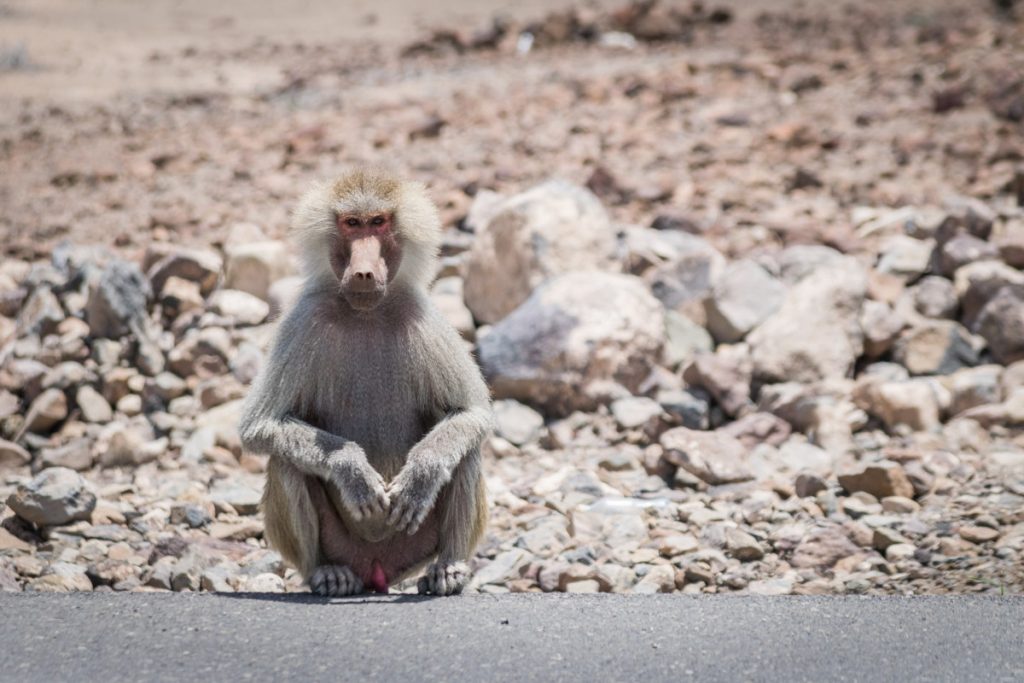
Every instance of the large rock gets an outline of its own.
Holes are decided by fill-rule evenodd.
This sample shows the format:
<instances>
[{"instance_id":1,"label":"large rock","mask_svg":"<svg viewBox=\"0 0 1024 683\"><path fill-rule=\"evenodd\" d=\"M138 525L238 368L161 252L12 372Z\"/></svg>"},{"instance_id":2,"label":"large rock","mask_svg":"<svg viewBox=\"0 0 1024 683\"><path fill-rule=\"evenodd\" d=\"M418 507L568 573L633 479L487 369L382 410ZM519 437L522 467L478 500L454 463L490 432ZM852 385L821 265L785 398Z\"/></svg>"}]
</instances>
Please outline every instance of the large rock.
<instances>
[{"instance_id":1,"label":"large rock","mask_svg":"<svg viewBox=\"0 0 1024 683\"><path fill-rule=\"evenodd\" d=\"M1001 401L1003 393L1000 381L1003 368L998 365L987 365L979 367L963 369L953 374L945 380L945 384L952 394L949 415L956 415L969 409L988 404L995 404Z\"/></svg>"},{"instance_id":2,"label":"large rock","mask_svg":"<svg viewBox=\"0 0 1024 683\"><path fill-rule=\"evenodd\" d=\"M860 550L852 541L842 527L831 525L825 527L814 529L795 546L789 563L794 567L801 568L830 568L840 560L855 554Z\"/></svg>"},{"instance_id":3,"label":"large rock","mask_svg":"<svg viewBox=\"0 0 1024 683\"><path fill-rule=\"evenodd\" d=\"M287 244L281 241L266 240L253 242L231 244L226 248L227 256L225 287L246 292L268 302L270 286L276 281L292 274L293 268Z\"/></svg>"},{"instance_id":4,"label":"large rock","mask_svg":"<svg viewBox=\"0 0 1024 683\"><path fill-rule=\"evenodd\" d=\"M175 276L171 276L163 280L158 299L165 315L173 318L190 311L198 311L203 309L204 305L200 284Z\"/></svg>"},{"instance_id":5,"label":"large rock","mask_svg":"<svg viewBox=\"0 0 1024 683\"><path fill-rule=\"evenodd\" d=\"M961 267L973 262L998 258L999 250L997 246L967 233L960 233L937 248L935 256L939 272L947 276L951 276Z\"/></svg>"},{"instance_id":6,"label":"large rock","mask_svg":"<svg viewBox=\"0 0 1024 683\"><path fill-rule=\"evenodd\" d=\"M86 319L93 337L114 338L142 330L146 318L147 304L152 295L149 281L134 263L114 260L109 263L98 280L90 289L86 309Z\"/></svg>"},{"instance_id":7,"label":"large rock","mask_svg":"<svg viewBox=\"0 0 1024 683\"><path fill-rule=\"evenodd\" d=\"M706 389L715 399L726 413L731 416L736 416L750 404L751 372L749 359L738 355L720 352L716 354L700 354L684 369L683 378L692 387L700 387Z\"/></svg>"},{"instance_id":8,"label":"large rock","mask_svg":"<svg viewBox=\"0 0 1024 683\"><path fill-rule=\"evenodd\" d=\"M89 385L82 385L77 390L75 400L84 421L94 423L106 423L113 419L113 412L111 406L106 400L96 389Z\"/></svg>"},{"instance_id":9,"label":"large rock","mask_svg":"<svg viewBox=\"0 0 1024 683\"><path fill-rule=\"evenodd\" d=\"M495 402L493 406L497 434L515 445L520 446L535 440L544 424L543 416L533 409L514 400L501 400Z\"/></svg>"},{"instance_id":10,"label":"large rock","mask_svg":"<svg viewBox=\"0 0 1024 683\"><path fill-rule=\"evenodd\" d=\"M666 342L663 357L664 364L673 369L698 354L711 351L714 345L713 339L706 329L683 315L674 311L667 311L665 316L666 332Z\"/></svg>"},{"instance_id":11,"label":"large rock","mask_svg":"<svg viewBox=\"0 0 1024 683\"><path fill-rule=\"evenodd\" d=\"M999 248L1001 259L1008 265L1020 269L1024 269L1024 219L1019 218L1005 222L1003 229L1003 233L996 238L996 243Z\"/></svg>"},{"instance_id":12,"label":"large rock","mask_svg":"<svg viewBox=\"0 0 1024 683\"><path fill-rule=\"evenodd\" d=\"M978 361L978 353L973 346L968 331L955 321L937 320L930 320L905 330L895 344L893 356L895 360L903 365L912 375L941 374L949 374L961 368L975 365Z\"/></svg>"},{"instance_id":13,"label":"large rock","mask_svg":"<svg viewBox=\"0 0 1024 683\"><path fill-rule=\"evenodd\" d=\"M906 498L914 498L914 489L902 467L898 463L887 461L875 462L855 470L838 475L838 480L843 489L850 493L861 491L868 493L879 499L892 496L898 496Z\"/></svg>"},{"instance_id":14,"label":"large rock","mask_svg":"<svg viewBox=\"0 0 1024 683\"><path fill-rule=\"evenodd\" d=\"M28 294L27 289L20 286L16 280L7 273L0 272L0 316L11 317L17 316Z\"/></svg>"},{"instance_id":15,"label":"large rock","mask_svg":"<svg viewBox=\"0 0 1024 683\"><path fill-rule=\"evenodd\" d=\"M915 280L928 271L935 246L934 240L920 240L904 235L896 235L889 239L884 247L878 263L876 267L878 271L896 276L908 282Z\"/></svg>"},{"instance_id":16,"label":"large rock","mask_svg":"<svg viewBox=\"0 0 1024 683\"><path fill-rule=\"evenodd\" d=\"M663 309L638 279L628 275L594 272L579 272L560 276L538 289L525 303L495 326L478 343L479 360L496 398L513 398L542 406L553 415L591 409L604 400L616 384L635 394L659 358L664 340Z\"/></svg>"},{"instance_id":17,"label":"large rock","mask_svg":"<svg viewBox=\"0 0 1024 683\"><path fill-rule=\"evenodd\" d=\"M830 247L819 245L793 245L782 250L777 256L776 260L782 281L788 285L794 284L821 268L829 268L842 263L846 257L840 252Z\"/></svg>"},{"instance_id":18,"label":"large rock","mask_svg":"<svg viewBox=\"0 0 1024 683\"><path fill-rule=\"evenodd\" d=\"M750 260L740 260L729 265L715 284L711 296L705 303L708 328L717 341L727 343L737 342L781 306L785 297L785 286L758 264Z\"/></svg>"},{"instance_id":19,"label":"large rock","mask_svg":"<svg viewBox=\"0 0 1024 683\"><path fill-rule=\"evenodd\" d=\"M163 291L164 285L169 278L175 277L197 284L203 296L209 295L216 287L223 265L222 258L215 252L209 250L191 249L178 249L159 259L148 268L148 276L154 291L160 295Z\"/></svg>"},{"instance_id":20,"label":"large rock","mask_svg":"<svg viewBox=\"0 0 1024 683\"><path fill-rule=\"evenodd\" d=\"M230 289L220 289L210 297L209 306L211 311L232 321L237 325L247 326L258 325L266 320L271 309L267 302L245 291Z\"/></svg>"},{"instance_id":21,"label":"large rock","mask_svg":"<svg viewBox=\"0 0 1024 683\"><path fill-rule=\"evenodd\" d=\"M610 407L612 415L621 429L626 430L649 427L656 429L660 418L664 412L660 404L651 398L643 397L629 397L615 400Z\"/></svg>"},{"instance_id":22,"label":"large rock","mask_svg":"<svg viewBox=\"0 0 1024 683\"><path fill-rule=\"evenodd\" d=\"M439 278L431 287L430 296L431 300L445 318L465 339L472 341L475 337L475 325L472 313L465 304L464 285L462 278L454 276Z\"/></svg>"},{"instance_id":23,"label":"large rock","mask_svg":"<svg viewBox=\"0 0 1024 683\"><path fill-rule=\"evenodd\" d=\"M858 383L853 395L855 403L861 408L877 417L890 429L903 425L916 431L936 429L940 423L940 407L935 385L925 379L918 379L902 381L879 381L875 379L867 379Z\"/></svg>"},{"instance_id":24,"label":"large rock","mask_svg":"<svg viewBox=\"0 0 1024 683\"><path fill-rule=\"evenodd\" d=\"M30 581L26 588L26 592L76 592L81 591L88 592L93 589L92 583L87 575L85 567L67 562L54 562L43 571L40 576Z\"/></svg>"},{"instance_id":25,"label":"large rock","mask_svg":"<svg viewBox=\"0 0 1024 683\"><path fill-rule=\"evenodd\" d=\"M871 300L865 300L860 317L860 323L864 336L864 353L871 358L877 358L885 354L892 346L905 324L904 318L887 304L882 302Z\"/></svg>"},{"instance_id":26,"label":"large rock","mask_svg":"<svg viewBox=\"0 0 1024 683\"><path fill-rule=\"evenodd\" d=\"M684 233L670 233L674 239L668 242L669 249L663 261L646 271L644 277L653 293L668 310L682 313L703 324L705 318L704 302L711 294L713 287L725 270L727 263L725 257L704 239Z\"/></svg>"},{"instance_id":27,"label":"large rock","mask_svg":"<svg viewBox=\"0 0 1024 683\"><path fill-rule=\"evenodd\" d=\"M859 321L861 306L865 296L867 281L865 274L853 258L831 267L819 269L791 288L782 307L748 335L747 340L751 347L755 376L767 382L792 381L810 382L847 376L863 349L863 334Z\"/></svg>"},{"instance_id":28,"label":"large rock","mask_svg":"<svg viewBox=\"0 0 1024 683\"><path fill-rule=\"evenodd\" d=\"M22 428L22 432L44 433L50 430L64 420L68 414L68 407L65 395L60 389L51 388L44 391L35 398L30 406Z\"/></svg>"},{"instance_id":29,"label":"large rock","mask_svg":"<svg viewBox=\"0 0 1024 683\"><path fill-rule=\"evenodd\" d=\"M989 349L997 362L1008 365L1020 360L1024 360L1024 285L1003 287L984 307L979 314L976 325L977 332L988 342Z\"/></svg>"},{"instance_id":30,"label":"large rock","mask_svg":"<svg viewBox=\"0 0 1024 683\"><path fill-rule=\"evenodd\" d=\"M915 311L928 318L954 318L959 305L955 287L951 281L945 278L936 276L926 276L907 291Z\"/></svg>"},{"instance_id":31,"label":"large rock","mask_svg":"<svg viewBox=\"0 0 1024 683\"><path fill-rule=\"evenodd\" d=\"M0 473L6 468L14 468L28 465L31 461L31 454L21 446L16 443L2 439L0 439Z\"/></svg>"},{"instance_id":32,"label":"large rock","mask_svg":"<svg viewBox=\"0 0 1024 683\"><path fill-rule=\"evenodd\" d=\"M305 281L304 277L295 275L282 278L272 283L268 290L268 302L270 306L270 318L275 319L282 317L284 312L290 310L301 294Z\"/></svg>"},{"instance_id":33,"label":"large rock","mask_svg":"<svg viewBox=\"0 0 1024 683\"><path fill-rule=\"evenodd\" d=\"M957 235L966 233L986 241L991 234L996 217L995 212L982 201L974 198L966 197L955 197L945 202L948 213L937 227L935 234L938 241L943 244Z\"/></svg>"},{"instance_id":34,"label":"large rock","mask_svg":"<svg viewBox=\"0 0 1024 683\"><path fill-rule=\"evenodd\" d=\"M547 182L506 200L479 232L468 257L465 289L466 303L476 319L485 323L494 323L508 315L527 299L535 288L550 277L571 271L614 268L616 264L616 235L607 213L596 196L586 189L558 180Z\"/></svg>"},{"instance_id":35,"label":"large rock","mask_svg":"<svg viewBox=\"0 0 1024 683\"><path fill-rule=\"evenodd\" d=\"M40 526L60 525L77 520L88 519L96 505L96 496L86 488L86 483L78 473L66 468L54 467L43 471L29 482L20 486L7 500L7 504L19 517Z\"/></svg>"},{"instance_id":36,"label":"large rock","mask_svg":"<svg viewBox=\"0 0 1024 683\"><path fill-rule=\"evenodd\" d=\"M17 326L20 334L37 334L44 336L56 332L57 327L65 318L65 313L55 294L47 287L42 286L36 288L23 305L17 319Z\"/></svg>"},{"instance_id":37,"label":"large rock","mask_svg":"<svg viewBox=\"0 0 1024 683\"><path fill-rule=\"evenodd\" d=\"M747 465L747 450L738 439L723 432L709 432L693 430L683 427L678 427L667 431L661 435L660 442L665 451L664 456L667 461L683 469L707 483L713 485L725 484L750 480L754 477Z\"/></svg>"},{"instance_id":38,"label":"large rock","mask_svg":"<svg viewBox=\"0 0 1024 683\"><path fill-rule=\"evenodd\" d=\"M961 319L964 325L976 332L976 320L984 306L1004 287L1010 285L1024 285L1024 273L998 261L980 261L964 266L957 271L954 278L955 289L960 301L962 313Z\"/></svg>"}]
</instances>

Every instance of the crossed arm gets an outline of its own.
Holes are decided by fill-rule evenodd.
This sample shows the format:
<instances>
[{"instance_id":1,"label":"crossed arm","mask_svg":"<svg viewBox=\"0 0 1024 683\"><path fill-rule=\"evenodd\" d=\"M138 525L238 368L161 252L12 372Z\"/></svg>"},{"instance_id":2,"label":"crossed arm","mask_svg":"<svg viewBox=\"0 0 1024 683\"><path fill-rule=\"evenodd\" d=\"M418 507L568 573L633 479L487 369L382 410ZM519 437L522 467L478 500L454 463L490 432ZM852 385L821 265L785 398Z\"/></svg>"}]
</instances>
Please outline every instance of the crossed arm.
<instances>
[{"instance_id":1,"label":"crossed arm","mask_svg":"<svg viewBox=\"0 0 1024 683\"><path fill-rule=\"evenodd\" d=\"M342 502L355 520L387 513L389 522L396 530L414 534L436 502L438 495L464 457L479 447L492 425L489 393L477 367L466 351L447 335L442 335L434 349L436 357L423 363L432 394L439 407L434 408L440 420L409 452L405 465L391 482L387 483L369 462L361 446L353 441L318 428L295 416L294 409L299 399L284 370L294 366L287 359L294 354L295 340L281 340L268 362L267 368L250 392L239 428L242 443L248 450L284 459L300 470L330 482L338 488Z\"/></svg>"}]
</instances>

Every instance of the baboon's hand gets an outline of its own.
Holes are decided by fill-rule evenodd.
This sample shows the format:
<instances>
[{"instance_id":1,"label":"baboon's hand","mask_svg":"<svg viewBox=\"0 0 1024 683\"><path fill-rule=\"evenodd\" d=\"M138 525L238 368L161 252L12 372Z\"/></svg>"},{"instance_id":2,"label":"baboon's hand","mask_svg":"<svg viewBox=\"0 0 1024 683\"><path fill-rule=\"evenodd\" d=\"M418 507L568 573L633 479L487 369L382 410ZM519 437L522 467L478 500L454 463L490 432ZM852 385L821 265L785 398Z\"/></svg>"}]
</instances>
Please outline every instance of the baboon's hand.
<instances>
[{"instance_id":1,"label":"baboon's hand","mask_svg":"<svg viewBox=\"0 0 1024 683\"><path fill-rule=\"evenodd\" d=\"M388 492L390 499L390 512L388 523L397 531L403 531L410 535L416 532L433 506L440 489L439 478L430 468L418 461L409 461L401 471L388 486Z\"/></svg>"},{"instance_id":2,"label":"baboon's hand","mask_svg":"<svg viewBox=\"0 0 1024 683\"><path fill-rule=\"evenodd\" d=\"M334 467L333 482L339 490L342 503L356 521L372 516L382 516L387 513L389 506L389 498L383 477L363 458L345 460Z\"/></svg>"}]
</instances>

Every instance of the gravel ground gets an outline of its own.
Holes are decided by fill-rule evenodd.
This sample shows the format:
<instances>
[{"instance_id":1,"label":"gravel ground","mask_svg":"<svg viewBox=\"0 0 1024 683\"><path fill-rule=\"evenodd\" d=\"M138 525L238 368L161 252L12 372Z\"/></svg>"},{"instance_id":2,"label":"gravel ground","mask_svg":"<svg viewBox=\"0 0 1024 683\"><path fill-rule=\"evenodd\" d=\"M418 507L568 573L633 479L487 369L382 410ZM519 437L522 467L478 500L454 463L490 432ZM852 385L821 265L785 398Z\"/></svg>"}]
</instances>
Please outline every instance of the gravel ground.
<instances>
[{"instance_id":1,"label":"gravel ground","mask_svg":"<svg viewBox=\"0 0 1024 683\"><path fill-rule=\"evenodd\" d=\"M260 365L274 325L297 287L286 216L308 183L360 162L385 162L427 183L447 226L434 300L473 347L495 394L498 429L485 448L493 521L475 559L475 591L808 594L1020 593L1024 585L1024 84L1024 28L1014 10L951 0L858 8L654 4L544 12L528 4L502 22L483 11L445 14L446 30L394 29L385 4L366 41L311 41L286 21L277 34L242 23L218 44L177 29L149 46L127 41L123 88L101 66L114 52L81 47L78 65L57 60L47 42L2 48L0 83L8 83L0 118L0 587L10 591L302 591L300 580L264 542L259 503L265 458L242 451L235 428L241 399ZM42 17L15 3L0 8L4 42ZM92 92L79 90L95 68L108 75ZM65 85L43 94L34 79Z\"/></svg>"}]
</instances>

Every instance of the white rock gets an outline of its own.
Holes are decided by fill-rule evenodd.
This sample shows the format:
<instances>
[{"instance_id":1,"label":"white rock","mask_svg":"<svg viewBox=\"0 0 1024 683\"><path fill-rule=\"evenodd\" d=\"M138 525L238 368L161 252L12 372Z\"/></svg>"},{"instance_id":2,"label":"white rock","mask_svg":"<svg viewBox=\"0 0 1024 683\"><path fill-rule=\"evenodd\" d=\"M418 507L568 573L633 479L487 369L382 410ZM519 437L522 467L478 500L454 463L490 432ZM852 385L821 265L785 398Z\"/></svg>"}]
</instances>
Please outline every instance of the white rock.
<instances>
[{"instance_id":1,"label":"white rock","mask_svg":"<svg viewBox=\"0 0 1024 683\"><path fill-rule=\"evenodd\" d=\"M785 286L754 261L744 259L733 263L727 267L713 287L712 294L705 304L708 328L717 341L725 343L737 342L780 307L785 297Z\"/></svg>"},{"instance_id":2,"label":"white rock","mask_svg":"<svg viewBox=\"0 0 1024 683\"><path fill-rule=\"evenodd\" d=\"M727 263L725 257L707 241L699 237L685 233L661 233L661 240L672 239L668 243L671 249L666 259L645 272L643 276L655 297L669 310L682 313L703 323L703 303L710 294L714 285L725 270Z\"/></svg>"},{"instance_id":3,"label":"white rock","mask_svg":"<svg viewBox=\"0 0 1024 683\"><path fill-rule=\"evenodd\" d=\"M37 525L44 526L58 525L77 520L88 519L96 505L96 496L87 488L85 480L76 472L68 468L54 467L44 470L29 482L20 486L7 500L7 505L20 517Z\"/></svg>"},{"instance_id":4,"label":"white rock","mask_svg":"<svg viewBox=\"0 0 1024 683\"><path fill-rule=\"evenodd\" d=\"M610 407L612 414L619 426L623 429L635 429L646 425L663 414L663 409L657 401L646 397L630 397L613 401Z\"/></svg>"},{"instance_id":5,"label":"white rock","mask_svg":"<svg viewBox=\"0 0 1024 683\"><path fill-rule=\"evenodd\" d=\"M83 385L78 390L76 394L76 402L82 414L82 419L87 422L98 423L106 423L113 419L113 411L110 405L102 395L89 385Z\"/></svg>"},{"instance_id":6,"label":"white rock","mask_svg":"<svg viewBox=\"0 0 1024 683\"><path fill-rule=\"evenodd\" d=\"M478 232L486 228L487 224L501 211L503 204L507 201L507 197L491 190L485 189L480 189L475 194L464 221L464 227L471 232Z\"/></svg>"},{"instance_id":7,"label":"white rock","mask_svg":"<svg viewBox=\"0 0 1024 683\"><path fill-rule=\"evenodd\" d=\"M281 318L285 312L291 309L301 293L305 280L302 276L288 276L275 281L269 287L267 300L270 305L270 318L275 319Z\"/></svg>"},{"instance_id":8,"label":"white rock","mask_svg":"<svg viewBox=\"0 0 1024 683\"><path fill-rule=\"evenodd\" d=\"M466 339L471 341L475 339L476 331L472 312L464 303L464 284L462 278L455 276L439 278L431 287L430 296L431 300L450 324Z\"/></svg>"},{"instance_id":9,"label":"white rock","mask_svg":"<svg viewBox=\"0 0 1024 683\"><path fill-rule=\"evenodd\" d=\"M883 249L877 267L880 272L895 275L907 281L915 280L928 271L935 246L935 240L920 240L904 235L895 235L888 239Z\"/></svg>"},{"instance_id":10,"label":"white rock","mask_svg":"<svg viewBox=\"0 0 1024 683\"><path fill-rule=\"evenodd\" d=\"M147 312L147 302L153 296L149 281L135 263L115 260L109 263L98 278L90 285L85 314L92 336L99 337L116 338L143 329Z\"/></svg>"},{"instance_id":11,"label":"white rock","mask_svg":"<svg viewBox=\"0 0 1024 683\"><path fill-rule=\"evenodd\" d=\"M976 364L978 360L978 353L968 331L955 321L941 320L928 320L903 331L893 348L893 357L913 375L934 374L950 374L961 368Z\"/></svg>"},{"instance_id":12,"label":"white rock","mask_svg":"<svg viewBox=\"0 0 1024 683\"><path fill-rule=\"evenodd\" d=\"M528 406L514 400L507 399L496 401L493 406L497 434L513 444L520 446L535 440L544 424L544 420L542 415Z\"/></svg>"},{"instance_id":13,"label":"white rock","mask_svg":"<svg viewBox=\"0 0 1024 683\"><path fill-rule=\"evenodd\" d=\"M26 415L25 421L21 432L42 433L48 431L61 422L67 417L68 411L67 401L63 391L55 388L51 388L44 391L33 400Z\"/></svg>"},{"instance_id":14,"label":"white rock","mask_svg":"<svg viewBox=\"0 0 1024 683\"><path fill-rule=\"evenodd\" d=\"M26 587L26 591L39 592L73 592L77 591L88 592L93 590L92 584L86 573L86 568L82 566L68 562L55 562L44 570L38 578L32 580Z\"/></svg>"},{"instance_id":15,"label":"white rock","mask_svg":"<svg viewBox=\"0 0 1024 683\"><path fill-rule=\"evenodd\" d=\"M675 311L667 311L665 316L666 334L666 343L664 348L663 359L665 365L674 369L699 354L709 352L715 347L711 336L704 327L695 323L687 317Z\"/></svg>"},{"instance_id":16,"label":"white rock","mask_svg":"<svg viewBox=\"0 0 1024 683\"><path fill-rule=\"evenodd\" d=\"M940 424L940 408L935 386L927 380L883 381L868 379L857 384L853 396L858 406L882 420L888 428L904 425L916 431L936 429Z\"/></svg>"},{"instance_id":17,"label":"white rock","mask_svg":"<svg viewBox=\"0 0 1024 683\"><path fill-rule=\"evenodd\" d=\"M517 547L500 554L483 567L476 571L471 581L471 586L477 587L489 584L501 583L518 577L520 567L530 560L531 555L527 552Z\"/></svg>"},{"instance_id":18,"label":"white rock","mask_svg":"<svg viewBox=\"0 0 1024 683\"><path fill-rule=\"evenodd\" d=\"M667 593L673 592L675 588L675 571L673 567L669 565L654 565L640 580L633 588L633 592L637 594L644 594Z\"/></svg>"},{"instance_id":19,"label":"white rock","mask_svg":"<svg viewBox=\"0 0 1024 683\"><path fill-rule=\"evenodd\" d=\"M495 323L509 314L527 299L535 288L549 278L569 271L599 269L616 270L616 240L615 231L604 208L596 197L586 189L560 181L549 181L505 201L478 234L468 257L465 289L466 303L476 319L485 323Z\"/></svg>"},{"instance_id":20,"label":"white rock","mask_svg":"<svg viewBox=\"0 0 1024 683\"><path fill-rule=\"evenodd\" d=\"M204 301L199 283L190 281L176 276L170 276L163 281L158 299L165 313L174 316L194 310L201 310L204 305Z\"/></svg>"},{"instance_id":21,"label":"white rock","mask_svg":"<svg viewBox=\"0 0 1024 683\"><path fill-rule=\"evenodd\" d=\"M678 427L661 434L660 442L665 451L664 457L669 462L683 469L707 483L713 485L725 484L750 480L754 477L747 465L747 449L735 438L723 432L709 432L693 430L683 427Z\"/></svg>"},{"instance_id":22,"label":"white rock","mask_svg":"<svg viewBox=\"0 0 1024 683\"><path fill-rule=\"evenodd\" d=\"M203 297L207 295L216 287L224 262L218 253L209 250L195 249L177 249L159 259L148 268L147 275L156 293L163 294L165 284L169 278L174 277L197 284Z\"/></svg>"},{"instance_id":23,"label":"white rock","mask_svg":"<svg viewBox=\"0 0 1024 683\"><path fill-rule=\"evenodd\" d=\"M955 415L977 406L999 403L1002 399L1002 387L1000 381L1003 369L1000 365L986 365L973 368L965 368L954 373L944 381L952 394L950 413Z\"/></svg>"},{"instance_id":24,"label":"white rock","mask_svg":"<svg viewBox=\"0 0 1024 683\"><path fill-rule=\"evenodd\" d=\"M871 300L865 300L860 317L860 323L864 336L864 353L871 358L877 358L885 354L892 346L905 324L903 317L892 309L887 303Z\"/></svg>"},{"instance_id":25,"label":"white rock","mask_svg":"<svg viewBox=\"0 0 1024 683\"><path fill-rule=\"evenodd\" d=\"M828 268L842 263L845 258L842 253L832 248L821 245L795 245L786 248L780 253L777 259L781 280L788 285L795 284L820 268Z\"/></svg>"},{"instance_id":26,"label":"white rock","mask_svg":"<svg viewBox=\"0 0 1024 683\"><path fill-rule=\"evenodd\" d=\"M287 245L281 241L268 240L256 242L229 244L227 248L227 272L225 284L226 288L242 290L267 302L271 284L293 273L293 266Z\"/></svg>"},{"instance_id":27,"label":"white rock","mask_svg":"<svg viewBox=\"0 0 1024 683\"><path fill-rule=\"evenodd\" d=\"M543 407L552 414L567 414L577 409L591 409L616 394L624 396L636 391L660 357L665 335L662 308L637 278L625 275L595 272L580 272L560 276L539 289L522 306L491 329L478 343L480 363L496 397L523 400Z\"/></svg>"},{"instance_id":28,"label":"white rock","mask_svg":"<svg viewBox=\"0 0 1024 683\"><path fill-rule=\"evenodd\" d=\"M279 576L272 573L261 573L246 580L244 588L246 592L259 593L279 593L284 592L284 580Z\"/></svg>"},{"instance_id":29,"label":"white rock","mask_svg":"<svg viewBox=\"0 0 1024 683\"><path fill-rule=\"evenodd\" d=\"M0 439L0 472L5 468L13 468L27 465L31 462L32 458L31 454L21 446L16 443L2 439Z\"/></svg>"},{"instance_id":30,"label":"white rock","mask_svg":"<svg viewBox=\"0 0 1024 683\"><path fill-rule=\"evenodd\" d=\"M816 271L791 288L782 307L747 336L756 376L767 381L800 381L805 382L846 377L863 348L863 335L859 320L861 307L866 291L866 276L854 259L848 259L840 265Z\"/></svg>"},{"instance_id":31,"label":"white rock","mask_svg":"<svg viewBox=\"0 0 1024 683\"><path fill-rule=\"evenodd\" d=\"M270 306L266 301L244 291L233 289L222 289L217 291L210 297L209 304L210 310L217 314L233 320L236 324L252 326L260 324L266 320L270 311Z\"/></svg>"}]
</instances>

